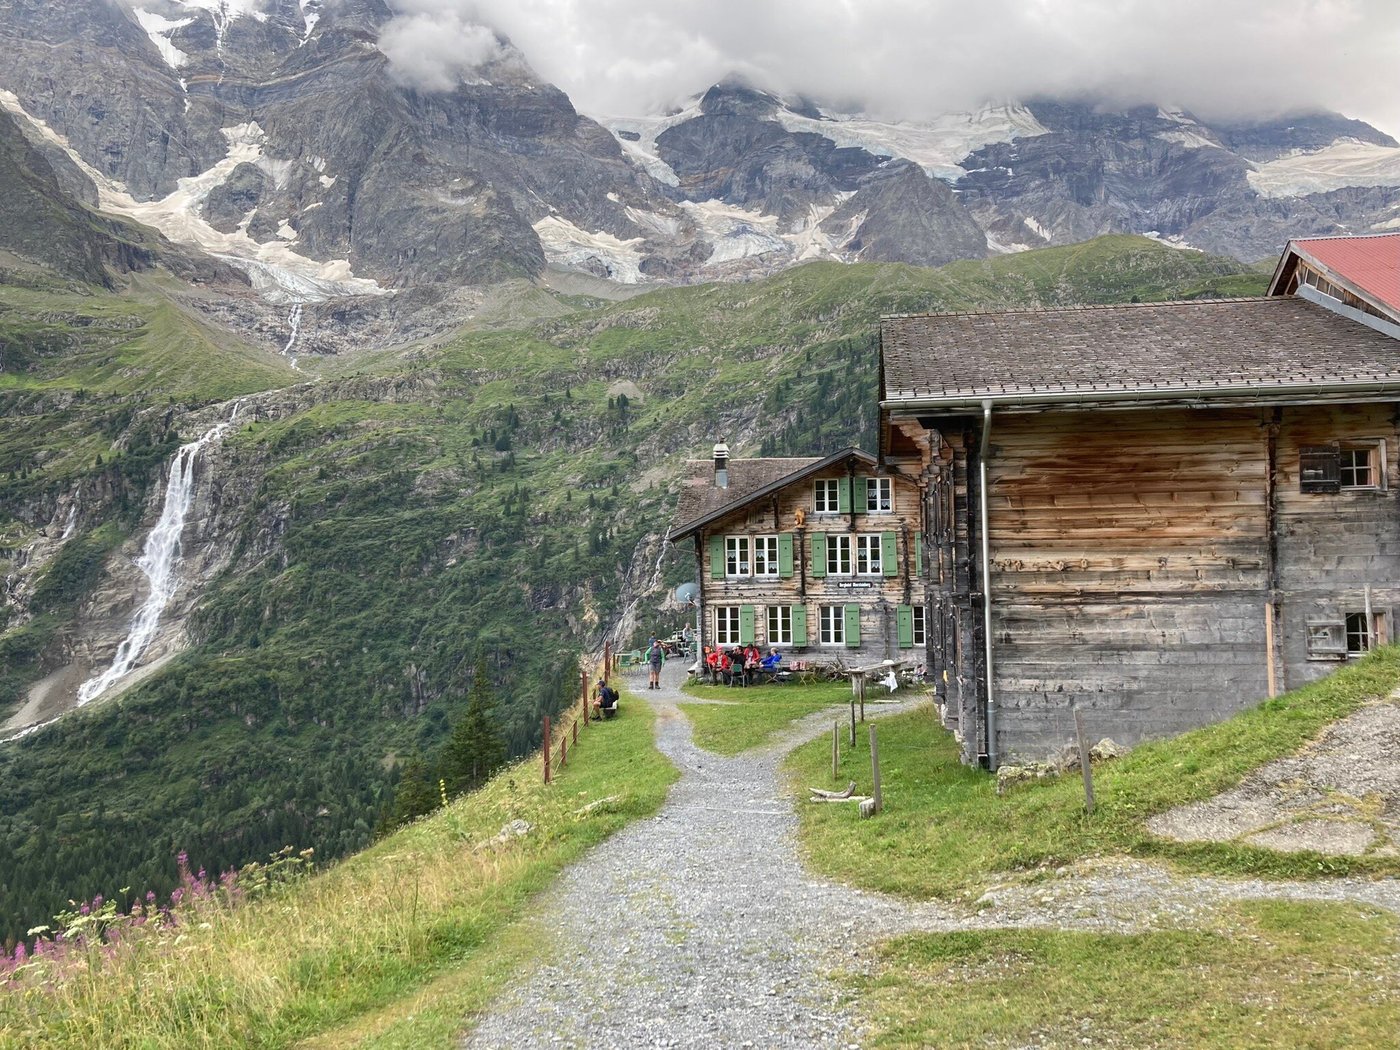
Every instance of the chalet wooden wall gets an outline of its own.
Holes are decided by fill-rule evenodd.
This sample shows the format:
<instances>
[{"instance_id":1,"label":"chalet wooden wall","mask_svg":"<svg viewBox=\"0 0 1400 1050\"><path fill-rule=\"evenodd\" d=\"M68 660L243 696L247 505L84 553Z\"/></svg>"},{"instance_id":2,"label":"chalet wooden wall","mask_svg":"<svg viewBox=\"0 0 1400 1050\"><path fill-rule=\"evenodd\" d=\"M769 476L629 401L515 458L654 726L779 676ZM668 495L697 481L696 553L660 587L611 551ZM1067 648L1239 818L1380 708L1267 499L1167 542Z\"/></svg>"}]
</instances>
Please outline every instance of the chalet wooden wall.
<instances>
[{"instance_id":1,"label":"chalet wooden wall","mask_svg":"<svg viewBox=\"0 0 1400 1050\"><path fill-rule=\"evenodd\" d=\"M1338 662L1309 658L1308 624L1362 611L1369 584L1372 608L1391 624L1400 602L1400 458L1395 405L1339 407L1105 410L993 416L988 490L997 738L994 749L1001 761L1042 757L1072 740L1074 704L1084 709L1088 731L1129 743L1219 720L1266 697L1271 683L1266 621L1273 617L1273 680L1279 691L1334 670ZM924 479L930 590L930 657L936 675L947 669L945 720L961 734L969 761L986 752L977 471L979 419L944 419L917 466L906 455L901 466ZM1300 455L1306 447L1384 442L1386 483L1384 488L1326 493L1300 492Z\"/></svg>"},{"instance_id":2,"label":"chalet wooden wall","mask_svg":"<svg viewBox=\"0 0 1400 1050\"><path fill-rule=\"evenodd\" d=\"M851 477L855 491L863 496L866 477L890 477L865 470L849 475L841 468L814 475L740 507L696 534L702 593L702 642L714 645L714 607L721 605L753 606L755 613L755 642L761 646L769 645L765 609L772 604L806 609L808 645L799 647L781 643L777 647L812 662L841 662L847 665L874 663L886 659L924 659L924 648L900 645L898 607L925 606L925 589L918 570L920 501L917 485L903 479L892 479L892 512L815 513L814 482ZM874 535L893 531L897 573L889 576L823 576L812 572L813 535L836 536L857 534ZM792 577L729 577L716 570L714 539L732 535L758 536L775 534L792 536L794 560ZM859 605L860 642L858 646L819 644L819 609L822 605Z\"/></svg>"}]
</instances>

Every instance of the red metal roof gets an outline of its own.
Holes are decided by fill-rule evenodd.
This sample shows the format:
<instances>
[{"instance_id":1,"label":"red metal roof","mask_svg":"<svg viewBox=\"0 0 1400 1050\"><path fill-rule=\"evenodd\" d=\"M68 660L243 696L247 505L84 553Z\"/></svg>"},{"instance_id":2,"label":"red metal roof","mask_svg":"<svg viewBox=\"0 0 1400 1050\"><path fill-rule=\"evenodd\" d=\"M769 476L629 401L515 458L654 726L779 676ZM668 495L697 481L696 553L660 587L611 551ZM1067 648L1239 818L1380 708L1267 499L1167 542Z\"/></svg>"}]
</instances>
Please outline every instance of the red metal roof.
<instances>
[{"instance_id":1,"label":"red metal roof","mask_svg":"<svg viewBox=\"0 0 1400 1050\"><path fill-rule=\"evenodd\" d=\"M1290 247L1320 264L1396 311L1400 311L1400 232L1389 234L1343 237L1328 237L1293 240Z\"/></svg>"}]
</instances>

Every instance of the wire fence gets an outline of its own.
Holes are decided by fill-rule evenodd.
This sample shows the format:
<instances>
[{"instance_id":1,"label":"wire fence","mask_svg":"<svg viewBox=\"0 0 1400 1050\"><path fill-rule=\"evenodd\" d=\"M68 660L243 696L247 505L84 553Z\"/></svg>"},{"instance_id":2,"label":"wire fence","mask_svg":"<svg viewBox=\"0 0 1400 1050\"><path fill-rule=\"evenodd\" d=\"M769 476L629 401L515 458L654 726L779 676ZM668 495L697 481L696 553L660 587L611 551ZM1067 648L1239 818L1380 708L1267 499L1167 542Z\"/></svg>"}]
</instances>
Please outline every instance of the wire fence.
<instances>
[{"instance_id":1,"label":"wire fence","mask_svg":"<svg viewBox=\"0 0 1400 1050\"><path fill-rule=\"evenodd\" d=\"M570 751L580 747L580 729L587 730L590 719L590 697L595 687L607 681L617 668L617 657L610 645L605 645L602 653L584 659L580 668L580 687L578 699L555 719L547 715L543 717L542 736L542 768L544 784L550 784L558 771L566 767Z\"/></svg>"}]
</instances>

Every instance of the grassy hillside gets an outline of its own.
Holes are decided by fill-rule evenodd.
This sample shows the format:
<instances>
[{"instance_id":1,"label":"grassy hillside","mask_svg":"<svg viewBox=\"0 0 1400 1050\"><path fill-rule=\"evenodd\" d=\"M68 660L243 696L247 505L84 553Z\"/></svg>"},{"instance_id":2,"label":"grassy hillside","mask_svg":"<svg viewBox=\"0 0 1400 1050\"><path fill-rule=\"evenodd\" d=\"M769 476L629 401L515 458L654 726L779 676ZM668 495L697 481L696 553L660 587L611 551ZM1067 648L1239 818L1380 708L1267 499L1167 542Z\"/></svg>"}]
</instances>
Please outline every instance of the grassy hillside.
<instances>
[{"instance_id":1,"label":"grassy hillside","mask_svg":"<svg viewBox=\"0 0 1400 1050\"><path fill-rule=\"evenodd\" d=\"M316 387L314 402L230 433L224 492L250 494L232 545L238 569L213 583L193 626L198 645L115 703L78 714L0 755L0 938L72 899L136 884L162 890L175 883L174 854L183 847L212 868L238 864L292 843L335 856L367 845L407 756L433 753L464 704L474 662L484 659L499 697L501 726L516 754L535 742L540 718L574 694L574 659L659 572L663 586L691 577L687 552L661 557L678 463L724 437L740 455L817 453L873 438L877 319L882 312L1108 301L1201 294L1243 273L1238 264L1131 238L1108 239L928 271L904 266L814 264L753 284L663 290L511 328L469 332L405 359L374 355L372 376L349 371ZM24 352L42 361L8 392L0 426L0 530L12 548L35 528L46 500L67 486L116 487L108 519L129 532L143 492L178 439L179 407L278 384L280 362L250 357L163 308L148 288L135 302L67 303L70 315L94 310L109 320L131 308L141 320L128 341L45 356L43 338L16 337ZM50 666L68 606L57 608L38 637L27 609L0 637L13 653L11 678L31 680ZM134 467L130 483L108 483L113 457ZM175 399L175 413L135 413L140 388L146 407ZM108 544L93 520L74 541ZM639 631L679 625L644 612Z\"/></svg>"}]
</instances>

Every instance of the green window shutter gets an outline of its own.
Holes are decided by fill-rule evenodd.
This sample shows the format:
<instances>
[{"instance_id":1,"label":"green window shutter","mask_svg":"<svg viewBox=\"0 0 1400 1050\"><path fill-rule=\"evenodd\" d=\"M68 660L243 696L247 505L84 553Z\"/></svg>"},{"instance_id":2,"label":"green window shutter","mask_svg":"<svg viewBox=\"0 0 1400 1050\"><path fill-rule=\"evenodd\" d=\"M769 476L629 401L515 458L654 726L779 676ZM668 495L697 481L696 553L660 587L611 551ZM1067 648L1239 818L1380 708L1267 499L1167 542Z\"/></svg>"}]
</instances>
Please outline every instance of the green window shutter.
<instances>
[{"instance_id":1,"label":"green window shutter","mask_svg":"<svg viewBox=\"0 0 1400 1050\"><path fill-rule=\"evenodd\" d=\"M843 513L848 513L851 508L851 479L848 477L843 477L838 480L838 512Z\"/></svg>"},{"instance_id":2,"label":"green window shutter","mask_svg":"<svg viewBox=\"0 0 1400 1050\"><path fill-rule=\"evenodd\" d=\"M913 572L916 577L923 577L924 570L922 533L919 531L915 533L915 556Z\"/></svg>"},{"instance_id":3,"label":"green window shutter","mask_svg":"<svg viewBox=\"0 0 1400 1050\"><path fill-rule=\"evenodd\" d=\"M755 607L751 605L742 605L739 611L739 640L741 645L751 644L754 640Z\"/></svg>"},{"instance_id":4,"label":"green window shutter","mask_svg":"<svg viewBox=\"0 0 1400 1050\"><path fill-rule=\"evenodd\" d=\"M863 514L868 512L868 479L862 478L852 480L852 488L853 508L855 513Z\"/></svg>"},{"instance_id":5,"label":"green window shutter","mask_svg":"<svg viewBox=\"0 0 1400 1050\"><path fill-rule=\"evenodd\" d=\"M852 648L859 647L861 643L860 634L860 617L861 605L852 603L844 606L844 629L846 646Z\"/></svg>"},{"instance_id":6,"label":"green window shutter","mask_svg":"<svg viewBox=\"0 0 1400 1050\"><path fill-rule=\"evenodd\" d=\"M827 535L823 532L814 532L811 536L811 575L815 578L825 577L827 557L826 548Z\"/></svg>"},{"instance_id":7,"label":"green window shutter","mask_svg":"<svg viewBox=\"0 0 1400 1050\"><path fill-rule=\"evenodd\" d=\"M801 605L791 607L792 645L797 646L804 646L808 645L807 634L807 608Z\"/></svg>"},{"instance_id":8,"label":"green window shutter","mask_svg":"<svg viewBox=\"0 0 1400 1050\"><path fill-rule=\"evenodd\" d=\"M784 578L791 578L794 573L794 559L793 536L789 533L783 533L778 536L778 549L779 577Z\"/></svg>"},{"instance_id":9,"label":"green window shutter","mask_svg":"<svg viewBox=\"0 0 1400 1050\"><path fill-rule=\"evenodd\" d=\"M881 532L881 562L883 575L887 577L898 576L896 532L891 531Z\"/></svg>"},{"instance_id":10,"label":"green window shutter","mask_svg":"<svg viewBox=\"0 0 1400 1050\"><path fill-rule=\"evenodd\" d=\"M898 647L903 648L911 648L913 644L913 607L906 605L897 605L897 627Z\"/></svg>"},{"instance_id":11,"label":"green window shutter","mask_svg":"<svg viewBox=\"0 0 1400 1050\"><path fill-rule=\"evenodd\" d=\"M723 579L726 573L724 539L721 535L712 535L709 539L710 577L714 579Z\"/></svg>"}]
</instances>

